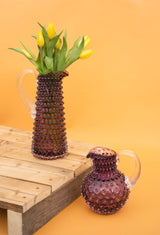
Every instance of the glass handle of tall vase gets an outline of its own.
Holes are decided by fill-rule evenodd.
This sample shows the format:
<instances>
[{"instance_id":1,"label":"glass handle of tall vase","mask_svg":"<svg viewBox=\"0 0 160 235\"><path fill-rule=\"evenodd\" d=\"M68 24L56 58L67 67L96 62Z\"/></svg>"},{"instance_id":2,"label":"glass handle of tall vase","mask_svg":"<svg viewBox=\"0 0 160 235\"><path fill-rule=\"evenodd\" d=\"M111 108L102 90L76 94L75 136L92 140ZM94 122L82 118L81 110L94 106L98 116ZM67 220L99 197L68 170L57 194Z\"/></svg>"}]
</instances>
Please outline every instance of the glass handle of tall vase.
<instances>
[{"instance_id":1,"label":"glass handle of tall vase","mask_svg":"<svg viewBox=\"0 0 160 235\"><path fill-rule=\"evenodd\" d=\"M22 84L24 76L27 74L33 74L36 78L36 75L34 71L30 69L25 69L27 70L23 70L19 75L17 79L17 88L20 96L22 100L30 114L33 119L35 119L36 113L35 107L35 103L32 102L29 98L24 89Z\"/></svg>"}]
</instances>

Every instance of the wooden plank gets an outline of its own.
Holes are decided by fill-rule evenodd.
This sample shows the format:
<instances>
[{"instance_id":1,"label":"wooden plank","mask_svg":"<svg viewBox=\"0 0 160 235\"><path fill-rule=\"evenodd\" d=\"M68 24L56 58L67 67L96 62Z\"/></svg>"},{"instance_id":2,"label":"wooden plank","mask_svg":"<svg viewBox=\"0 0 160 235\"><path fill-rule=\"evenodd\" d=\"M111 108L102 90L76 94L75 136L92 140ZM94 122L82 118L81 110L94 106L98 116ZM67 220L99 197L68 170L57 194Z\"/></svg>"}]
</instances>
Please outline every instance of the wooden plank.
<instances>
[{"instance_id":1,"label":"wooden plank","mask_svg":"<svg viewBox=\"0 0 160 235\"><path fill-rule=\"evenodd\" d=\"M28 131L22 131L17 129L11 128L5 128L4 130L4 127L0 126L0 138L1 140L14 141L21 143L29 143L27 144L31 143L32 137L32 133Z\"/></svg>"},{"instance_id":2,"label":"wooden plank","mask_svg":"<svg viewBox=\"0 0 160 235\"><path fill-rule=\"evenodd\" d=\"M0 176L0 188L9 189L15 191L15 193L22 192L20 193L25 193L29 194L34 195L36 196L36 200L37 202L40 201L46 197L51 193L51 187L42 184L34 183L26 181L10 178L8 177Z\"/></svg>"},{"instance_id":3,"label":"wooden plank","mask_svg":"<svg viewBox=\"0 0 160 235\"><path fill-rule=\"evenodd\" d=\"M18 157L20 158L16 158L16 154L12 157L8 157L13 155L5 154L9 156L5 156L0 154L0 165L2 161L2 163L6 163L9 161L13 166L17 166L21 167L28 168L35 170L35 169L50 172L59 175L71 175L69 176L74 177L74 172L72 170L61 168L63 167L55 167L50 164L53 161L45 161L37 159L36 160L33 156L31 161L29 161L29 158L27 162L25 159ZM44 164L44 162L47 163L49 164Z\"/></svg>"},{"instance_id":4,"label":"wooden plank","mask_svg":"<svg viewBox=\"0 0 160 235\"><path fill-rule=\"evenodd\" d=\"M86 156L91 148L94 146L90 144L85 144L85 146L83 146L83 143L77 141L69 140L68 141L68 155L67 159L80 160L80 161L85 160L85 161L89 159L86 159ZM25 151L23 152L31 153L31 142L27 143L23 142L15 142L16 136L14 140L8 140L0 139L0 153L2 154L7 151L9 151L9 149L13 151L15 149L20 149L20 151ZM74 145L75 142L75 147Z\"/></svg>"},{"instance_id":5,"label":"wooden plank","mask_svg":"<svg viewBox=\"0 0 160 235\"><path fill-rule=\"evenodd\" d=\"M90 150L91 149L94 147L95 147L95 145L87 143L85 143L78 141L72 140L68 140L68 149L69 153L78 154L76 155L86 156Z\"/></svg>"},{"instance_id":6,"label":"wooden plank","mask_svg":"<svg viewBox=\"0 0 160 235\"><path fill-rule=\"evenodd\" d=\"M14 144L9 142L10 143L5 145L5 144L0 146L0 156L3 156L16 159L23 159L23 160L41 164L43 163L43 165L48 165L61 168L68 170L74 171L75 176L76 175L80 174L83 170L87 169L88 165L85 164L92 164L90 160L85 158L83 157L85 156L81 156L69 153L68 154L67 156L61 159L57 159L56 161L52 160L43 161L34 157L33 156L30 149L28 148L23 148L23 152L22 153L22 149L17 146L14 146Z\"/></svg>"},{"instance_id":7,"label":"wooden plank","mask_svg":"<svg viewBox=\"0 0 160 235\"><path fill-rule=\"evenodd\" d=\"M26 182L26 181L9 178L0 176L0 194L1 200L0 202L1 208L8 209L20 212L24 212L51 194L51 188L52 187L43 185L30 182ZM19 198L13 196L22 193L21 195L29 200L29 204L27 200L27 204L25 199L25 202L23 197L23 200L19 200ZM33 197L30 201L28 195Z\"/></svg>"},{"instance_id":8,"label":"wooden plank","mask_svg":"<svg viewBox=\"0 0 160 235\"><path fill-rule=\"evenodd\" d=\"M7 213L8 230L8 234L11 235L24 235L23 230L22 214L20 213L8 210Z\"/></svg>"},{"instance_id":9,"label":"wooden plank","mask_svg":"<svg viewBox=\"0 0 160 235\"><path fill-rule=\"evenodd\" d=\"M31 153L31 144L27 145L24 143L19 143L11 141L1 140L0 141L0 154L3 154L9 151L10 151L18 153L21 151L21 153L23 152L29 154ZM86 155L82 154L79 154L77 149L77 153L76 151L76 147L75 150L75 151L70 150L65 158L66 159L74 160L82 162L88 161L90 160L86 158L86 156L87 154ZM70 146L68 147L72 149L75 147ZM84 148L82 151L85 151ZM87 153L87 149L86 151Z\"/></svg>"},{"instance_id":10,"label":"wooden plank","mask_svg":"<svg viewBox=\"0 0 160 235\"><path fill-rule=\"evenodd\" d=\"M67 182L68 180L73 179L74 175L72 171L67 171L63 172L63 169L60 169L49 166L33 163L24 161L1 156L0 159L0 175L3 176L11 177L12 178L24 180L38 183L48 185L52 187L52 191L57 189L60 186Z\"/></svg>"},{"instance_id":11,"label":"wooden plank","mask_svg":"<svg viewBox=\"0 0 160 235\"><path fill-rule=\"evenodd\" d=\"M21 159L27 162L30 162L37 163L40 165L48 166L52 166L56 168L60 168L67 171L68 170L73 172L71 173L77 175L81 168L82 169L83 169L82 164L80 161L71 160L66 158L59 159L53 160L43 160L35 158L31 153L23 152L23 153L18 149L12 150L14 149L6 151L4 154L1 154L0 152L0 156L2 156L15 159L16 161L17 159L19 160ZM84 167L85 169L85 164Z\"/></svg>"},{"instance_id":12,"label":"wooden plank","mask_svg":"<svg viewBox=\"0 0 160 235\"><path fill-rule=\"evenodd\" d=\"M0 140L13 141L22 144L26 146L26 145L30 148L32 137L32 133L28 131L18 130L18 129L1 126L0 127ZM85 143L78 141L72 140L68 140L68 144L69 150L68 148L69 153L71 153L86 156L91 148L95 147L95 145L87 143Z\"/></svg>"},{"instance_id":13,"label":"wooden plank","mask_svg":"<svg viewBox=\"0 0 160 235\"><path fill-rule=\"evenodd\" d=\"M2 125L0 125L0 132L11 132L18 133L26 135L30 135L32 133L29 131L23 130L15 128Z\"/></svg>"},{"instance_id":14,"label":"wooden plank","mask_svg":"<svg viewBox=\"0 0 160 235\"><path fill-rule=\"evenodd\" d=\"M26 211L34 205L35 205L35 196L30 194L18 192L16 191L0 187L0 207L4 209L9 208L12 210L21 212L25 212Z\"/></svg>"},{"instance_id":15,"label":"wooden plank","mask_svg":"<svg viewBox=\"0 0 160 235\"><path fill-rule=\"evenodd\" d=\"M81 188L82 180L86 174L87 174L90 169L88 169L88 170L82 173L66 184L55 192L54 192L48 197L33 207L25 213L23 215L23 235L28 235L32 234L36 231L56 215L63 209L67 206L79 196L80 196L81 192Z\"/></svg>"}]
</instances>

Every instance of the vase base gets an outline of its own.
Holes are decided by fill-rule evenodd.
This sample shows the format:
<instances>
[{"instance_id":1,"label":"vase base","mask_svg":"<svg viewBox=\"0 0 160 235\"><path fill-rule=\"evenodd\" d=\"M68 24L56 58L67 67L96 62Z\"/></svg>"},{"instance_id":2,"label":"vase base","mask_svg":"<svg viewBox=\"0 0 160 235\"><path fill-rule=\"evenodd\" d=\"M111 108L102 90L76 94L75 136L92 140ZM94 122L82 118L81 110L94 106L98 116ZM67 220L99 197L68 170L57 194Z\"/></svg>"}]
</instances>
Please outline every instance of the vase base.
<instances>
[{"instance_id":1,"label":"vase base","mask_svg":"<svg viewBox=\"0 0 160 235\"><path fill-rule=\"evenodd\" d=\"M62 158L67 155L67 152L64 153L60 155L54 155L50 156L40 155L33 152L33 149L32 152L33 156L39 159L46 160L55 160L59 158Z\"/></svg>"}]
</instances>

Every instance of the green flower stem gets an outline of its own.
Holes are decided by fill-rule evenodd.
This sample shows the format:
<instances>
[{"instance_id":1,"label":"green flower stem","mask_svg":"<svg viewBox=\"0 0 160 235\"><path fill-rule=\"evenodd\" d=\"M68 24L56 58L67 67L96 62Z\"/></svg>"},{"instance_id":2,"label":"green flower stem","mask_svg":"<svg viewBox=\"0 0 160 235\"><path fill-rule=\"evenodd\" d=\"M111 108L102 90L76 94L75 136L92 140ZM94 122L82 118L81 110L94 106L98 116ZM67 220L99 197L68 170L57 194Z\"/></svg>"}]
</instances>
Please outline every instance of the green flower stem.
<instances>
[{"instance_id":1,"label":"green flower stem","mask_svg":"<svg viewBox=\"0 0 160 235\"><path fill-rule=\"evenodd\" d=\"M43 59L43 54L42 47L40 47L40 53L41 67L42 71L44 72Z\"/></svg>"},{"instance_id":2,"label":"green flower stem","mask_svg":"<svg viewBox=\"0 0 160 235\"><path fill-rule=\"evenodd\" d=\"M32 64L36 66L37 65L35 61L36 60L30 59L28 59Z\"/></svg>"},{"instance_id":3,"label":"green flower stem","mask_svg":"<svg viewBox=\"0 0 160 235\"><path fill-rule=\"evenodd\" d=\"M78 58L76 59L72 62L68 64L67 63L66 61L65 69L73 63L78 60L80 59Z\"/></svg>"},{"instance_id":4,"label":"green flower stem","mask_svg":"<svg viewBox=\"0 0 160 235\"><path fill-rule=\"evenodd\" d=\"M53 63L53 67L55 71L57 70L57 66L58 52L60 51L55 48L54 51Z\"/></svg>"}]
</instances>

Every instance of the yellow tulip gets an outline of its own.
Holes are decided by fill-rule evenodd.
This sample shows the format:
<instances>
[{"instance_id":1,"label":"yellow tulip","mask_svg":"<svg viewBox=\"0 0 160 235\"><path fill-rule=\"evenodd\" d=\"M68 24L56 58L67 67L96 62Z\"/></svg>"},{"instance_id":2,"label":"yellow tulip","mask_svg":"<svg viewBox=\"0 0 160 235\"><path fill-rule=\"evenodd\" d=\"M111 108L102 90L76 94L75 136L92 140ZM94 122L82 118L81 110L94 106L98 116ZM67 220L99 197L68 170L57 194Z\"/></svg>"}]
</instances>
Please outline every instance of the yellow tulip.
<instances>
[{"instance_id":1,"label":"yellow tulip","mask_svg":"<svg viewBox=\"0 0 160 235\"><path fill-rule=\"evenodd\" d=\"M84 49L88 46L90 42L90 38L87 36L85 36L84 39L84 48L82 49ZM82 41L82 39L81 39L78 44L78 48L79 47Z\"/></svg>"},{"instance_id":2,"label":"yellow tulip","mask_svg":"<svg viewBox=\"0 0 160 235\"><path fill-rule=\"evenodd\" d=\"M37 39L37 43L39 47L43 47L44 45L44 39L43 34L41 30L39 30L38 33Z\"/></svg>"},{"instance_id":3,"label":"yellow tulip","mask_svg":"<svg viewBox=\"0 0 160 235\"><path fill-rule=\"evenodd\" d=\"M49 39L55 38L54 37L55 35L55 31L53 23L50 23L48 26L47 31Z\"/></svg>"},{"instance_id":4,"label":"yellow tulip","mask_svg":"<svg viewBox=\"0 0 160 235\"><path fill-rule=\"evenodd\" d=\"M61 46L61 39L59 38L55 46L55 48L59 50Z\"/></svg>"},{"instance_id":5,"label":"yellow tulip","mask_svg":"<svg viewBox=\"0 0 160 235\"><path fill-rule=\"evenodd\" d=\"M27 58L32 58L32 56L24 49L22 49L22 50L24 54Z\"/></svg>"},{"instance_id":6,"label":"yellow tulip","mask_svg":"<svg viewBox=\"0 0 160 235\"><path fill-rule=\"evenodd\" d=\"M86 50L82 51L79 58L81 59L85 59L91 56L93 52L90 48L89 50Z\"/></svg>"},{"instance_id":7,"label":"yellow tulip","mask_svg":"<svg viewBox=\"0 0 160 235\"><path fill-rule=\"evenodd\" d=\"M87 36L85 36L84 39L84 49L88 46L90 42L90 38Z\"/></svg>"}]
</instances>

